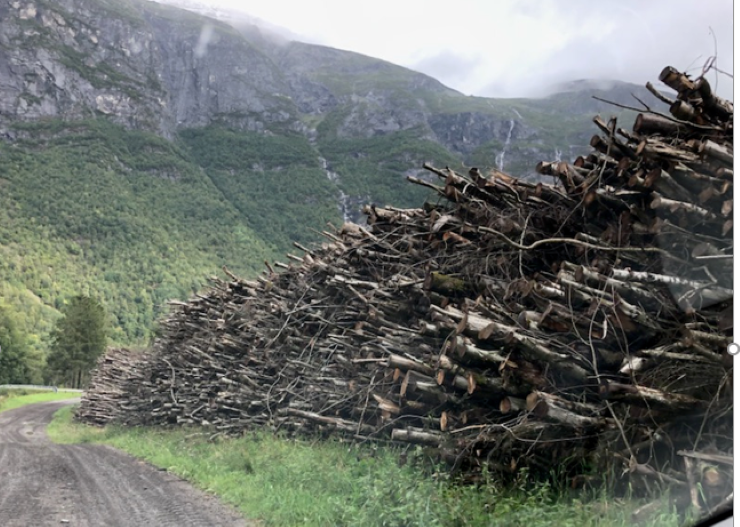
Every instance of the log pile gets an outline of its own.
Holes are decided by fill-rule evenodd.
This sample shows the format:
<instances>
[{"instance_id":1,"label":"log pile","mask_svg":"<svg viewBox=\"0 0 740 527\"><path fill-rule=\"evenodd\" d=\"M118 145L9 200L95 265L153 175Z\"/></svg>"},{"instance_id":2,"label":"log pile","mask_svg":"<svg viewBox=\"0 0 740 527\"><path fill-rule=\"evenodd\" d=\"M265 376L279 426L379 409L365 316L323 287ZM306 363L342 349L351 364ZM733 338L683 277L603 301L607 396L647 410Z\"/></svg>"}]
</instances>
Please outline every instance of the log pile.
<instances>
[{"instance_id":1,"label":"log pile","mask_svg":"<svg viewBox=\"0 0 740 527\"><path fill-rule=\"evenodd\" d=\"M495 170L485 174L474 167L466 174L424 165L440 182L409 178L411 182L432 188L438 199L418 209L366 206L367 227L351 224L324 232L326 244L288 255L289 262L271 265L255 280L214 278L213 289L185 303L176 304L151 352L123 367L116 352L103 359L77 415L85 422L102 423L110 420L133 425L198 424L229 434L264 427L296 433L341 434L352 439L418 444L472 479L484 467L505 477L525 467L533 474L551 475L555 467L576 486L607 473L634 486L668 485L680 490L695 508L708 509L722 503L731 489L732 423L732 362L726 352L732 328L733 105L714 95L703 77L695 81L669 67L659 77L678 93L665 116L646 108L628 131L614 120L593 119L601 133L592 139L593 153L572 162L541 162L537 171L557 178L553 184L525 182ZM706 491L700 496L693 491L699 481Z\"/></svg>"},{"instance_id":2,"label":"log pile","mask_svg":"<svg viewBox=\"0 0 740 527\"><path fill-rule=\"evenodd\" d=\"M145 363L145 355L124 348L109 348L106 353L99 358L91 380L83 396L84 400L84 422L101 426L109 423L125 409L130 394L125 389L126 385L140 378L141 368Z\"/></svg>"}]
</instances>

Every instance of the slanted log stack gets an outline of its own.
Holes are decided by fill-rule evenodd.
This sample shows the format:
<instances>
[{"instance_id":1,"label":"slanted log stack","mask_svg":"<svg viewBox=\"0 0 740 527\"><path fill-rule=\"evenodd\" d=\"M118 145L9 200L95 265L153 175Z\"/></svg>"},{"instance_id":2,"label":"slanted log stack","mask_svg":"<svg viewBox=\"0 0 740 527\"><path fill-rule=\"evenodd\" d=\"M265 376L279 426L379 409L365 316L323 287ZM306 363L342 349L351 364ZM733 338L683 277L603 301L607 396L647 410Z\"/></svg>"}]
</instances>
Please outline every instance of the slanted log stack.
<instances>
[{"instance_id":1,"label":"slanted log stack","mask_svg":"<svg viewBox=\"0 0 740 527\"><path fill-rule=\"evenodd\" d=\"M204 425L228 434L264 427L302 434L341 434L349 438L423 445L456 471L473 476L483 467L505 476L528 466L532 474L567 474L575 486L589 479L584 469L600 469L637 485L664 484L686 492L695 507L712 508L731 493L731 465L715 460L732 457L732 362L726 352L732 329L733 105L713 94L707 82L666 67L659 78L678 93L665 116L646 107L627 131L614 120L593 119L600 132L592 138L593 153L572 162L540 162L538 172L557 178L553 184L525 182L498 171L469 170L467 174L425 165L432 179L409 179L434 190L435 198L418 210L366 205L367 227L351 224L325 231L326 244L288 255L289 262L274 264L254 280L213 278L213 289L185 303L176 304L152 350L125 368L112 368L122 355L116 351L103 358L77 415L91 423L117 422L134 425ZM697 504L689 488L699 480L709 489Z\"/></svg>"}]
</instances>

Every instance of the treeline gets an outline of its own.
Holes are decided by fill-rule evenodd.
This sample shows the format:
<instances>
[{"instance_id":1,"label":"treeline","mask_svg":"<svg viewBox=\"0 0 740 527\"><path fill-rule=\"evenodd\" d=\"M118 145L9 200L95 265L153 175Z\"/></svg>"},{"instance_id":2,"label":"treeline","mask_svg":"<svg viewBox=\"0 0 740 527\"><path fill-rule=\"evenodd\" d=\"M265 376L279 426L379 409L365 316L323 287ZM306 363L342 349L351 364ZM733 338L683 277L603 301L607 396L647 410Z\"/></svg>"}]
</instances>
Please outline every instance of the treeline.
<instances>
[{"instance_id":1,"label":"treeline","mask_svg":"<svg viewBox=\"0 0 740 527\"><path fill-rule=\"evenodd\" d=\"M86 385L89 378L89 373L99 357L106 349L110 325L107 320L107 314L101 303L96 298L80 295L72 298L69 303L62 308L62 316L56 321L52 333L49 351L46 357L30 345L29 340L19 329L18 314L6 304L0 304L0 384L44 384L59 385L72 388L80 388Z\"/></svg>"}]
</instances>

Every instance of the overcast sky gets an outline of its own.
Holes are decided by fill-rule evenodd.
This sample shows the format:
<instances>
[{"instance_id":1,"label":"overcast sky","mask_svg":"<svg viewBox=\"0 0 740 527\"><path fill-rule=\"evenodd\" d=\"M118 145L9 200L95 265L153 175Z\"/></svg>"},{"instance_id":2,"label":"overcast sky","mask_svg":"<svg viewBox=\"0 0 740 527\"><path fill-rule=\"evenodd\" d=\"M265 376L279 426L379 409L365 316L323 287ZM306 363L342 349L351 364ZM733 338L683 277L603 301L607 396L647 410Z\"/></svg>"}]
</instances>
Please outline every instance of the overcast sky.
<instances>
[{"instance_id":1,"label":"overcast sky","mask_svg":"<svg viewBox=\"0 0 740 527\"><path fill-rule=\"evenodd\" d=\"M535 96L552 84L584 78L617 79L643 84L648 80L656 82L659 73L666 64L698 76L705 61L715 53L715 37L719 68L733 73L733 2L728 0L450 0L443 2L415 0L377 0L369 1L329 0L200 0L209 3L237 9L291 31L305 41L363 53L423 72L466 94L497 97ZM719 80L719 93L732 98L732 78L713 72L707 76L713 85Z\"/></svg>"}]
</instances>

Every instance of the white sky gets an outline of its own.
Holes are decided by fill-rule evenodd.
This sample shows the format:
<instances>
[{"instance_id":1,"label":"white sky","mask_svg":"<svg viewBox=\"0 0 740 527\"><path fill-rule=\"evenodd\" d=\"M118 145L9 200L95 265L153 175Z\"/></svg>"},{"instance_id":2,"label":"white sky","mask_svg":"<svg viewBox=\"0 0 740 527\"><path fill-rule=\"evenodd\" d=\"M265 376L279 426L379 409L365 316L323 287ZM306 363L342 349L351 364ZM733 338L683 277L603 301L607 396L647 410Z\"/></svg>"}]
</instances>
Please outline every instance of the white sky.
<instances>
[{"instance_id":1,"label":"white sky","mask_svg":"<svg viewBox=\"0 0 740 527\"><path fill-rule=\"evenodd\" d=\"M718 67L733 73L733 0L449 0L442 2L415 0L377 0L360 2L348 0L201 0L206 3L237 9L286 29L303 38L297 39L362 53L421 71L466 94L499 97L535 95L554 83L584 78L611 78L643 84L649 80L657 84L658 73L667 65L698 75L706 59L715 53L714 33L717 43ZM715 85L718 78L720 94L732 98L732 78L712 73L706 77Z\"/></svg>"}]
</instances>

